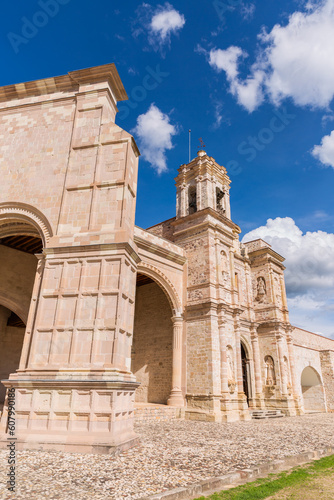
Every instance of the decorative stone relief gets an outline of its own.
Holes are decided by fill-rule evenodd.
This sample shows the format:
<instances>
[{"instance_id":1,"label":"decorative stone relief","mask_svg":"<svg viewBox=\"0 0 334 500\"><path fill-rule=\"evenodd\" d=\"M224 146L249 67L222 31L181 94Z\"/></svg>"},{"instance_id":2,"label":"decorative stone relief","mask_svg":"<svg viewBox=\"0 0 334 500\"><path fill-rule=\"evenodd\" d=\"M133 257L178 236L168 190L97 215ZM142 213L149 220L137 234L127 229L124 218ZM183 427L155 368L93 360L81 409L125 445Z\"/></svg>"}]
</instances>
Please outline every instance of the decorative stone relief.
<instances>
[{"instance_id":1,"label":"decorative stone relief","mask_svg":"<svg viewBox=\"0 0 334 500\"><path fill-rule=\"evenodd\" d=\"M280 283L279 278L280 277L276 276L274 277L275 293L276 302L279 307L282 307L282 292Z\"/></svg>"},{"instance_id":2,"label":"decorative stone relief","mask_svg":"<svg viewBox=\"0 0 334 500\"><path fill-rule=\"evenodd\" d=\"M224 286L227 286L229 280L228 265L226 252L223 249L221 252L221 268L222 282Z\"/></svg>"}]
</instances>

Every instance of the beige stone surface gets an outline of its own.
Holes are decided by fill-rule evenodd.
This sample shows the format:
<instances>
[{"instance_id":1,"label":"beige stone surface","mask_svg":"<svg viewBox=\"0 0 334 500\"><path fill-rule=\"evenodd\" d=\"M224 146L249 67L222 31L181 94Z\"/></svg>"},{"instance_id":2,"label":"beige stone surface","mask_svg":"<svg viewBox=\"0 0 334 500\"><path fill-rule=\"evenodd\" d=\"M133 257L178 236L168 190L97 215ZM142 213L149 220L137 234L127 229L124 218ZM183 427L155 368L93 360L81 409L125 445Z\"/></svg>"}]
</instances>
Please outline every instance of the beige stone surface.
<instances>
[{"instance_id":1,"label":"beige stone surface","mask_svg":"<svg viewBox=\"0 0 334 500\"><path fill-rule=\"evenodd\" d=\"M135 392L140 402L164 403L184 411L185 418L221 423L226 421L249 420L253 411L280 410L286 415L299 415L307 411L334 411L334 341L290 326L284 278L284 258L262 239L243 244L238 240L241 230L231 219L230 178L226 169L204 151L200 151L190 163L179 168L176 180L176 216L145 230L135 226L135 215L139 151L132 136L117 125L117 101L127 97L115 65L108 65L76 71L63 76L0 88L0 164L2 175L0 192L0 306L16 314L26 327L22 347L19 332L12 330L4 313L0 322L0 344L3 349L3 387L16 389L17 448L36 448L103 453L111 453L135 444L138 438L133 428ZM0 422L1 446L5 445L8 414L6 400ZM40 241L40 249L35 256L25 244Z\"/></svg>"}]
</instances>

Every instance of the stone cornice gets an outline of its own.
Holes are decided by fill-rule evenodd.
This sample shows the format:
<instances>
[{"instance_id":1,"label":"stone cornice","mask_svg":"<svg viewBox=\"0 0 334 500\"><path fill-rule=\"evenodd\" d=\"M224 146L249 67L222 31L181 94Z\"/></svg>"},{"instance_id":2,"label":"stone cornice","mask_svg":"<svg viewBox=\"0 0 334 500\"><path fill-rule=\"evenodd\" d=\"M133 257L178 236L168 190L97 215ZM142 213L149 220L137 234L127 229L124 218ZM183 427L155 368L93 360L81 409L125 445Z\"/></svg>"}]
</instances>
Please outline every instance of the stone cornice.
<instances>
[{"instance_id":1,"label":"stone cornice","mask_svg":"<svg viewBox=\"0 0 334 500\"><path fill-rule=\"evenodd\" d=\"M182 224L187 222L194 221L199 218L209 215L216 219L227 226L238 234L242 232L239 226L223 215L222 215L217 211L209 207L202 210L200 210L192 214L175 220L170 223L176 228ZM200 225L206 224L212 228L223 231L224 232L223 228L212 222L208 220L204 220L206 221L200 222ZM199 226L193 226L187 228L183 230L178 231L175 235L179 234L185 230L190 232L193 229L195 229ZM226 234L231 237L231 233Z\"/></svg>"},{"instance_id":2,"label":"stone cornice","mask_svg":"<svg viewBox=\"0 0 334 500\"><path fill-rule=\"evenodd\" d=\"M103 254L107 253L111 251L115 251L124 250L137 264L141 260L136 251L128 242L120 242L118 243L106 243L87 245L63 246L48 248L43 249L43 255L45 255L47 259L54 258L60 258L64 254L76 254L78 258L82 258L82 254L97 254L95 253Z\"/></svg>"},{"instance_id":3,"label":"stone cornice","mask_svg":"<svg viewBox=\"0 0 334 500\"><path fill-rule=\"evenodd\" d=\"M43 79L39 80L0 87L0 102L16 99L21 99L32 96L38 96L52 93L70 91L77 91L80 85L91 84L107 81L113 92L117 101L127 100L128 98L114 63L104 65L70 72L66 75Z\"/></svg>"},{"instance_id":4,"label":"stone cornice","mask_svg":"<svg viewBox=\"0 0 334 500\"><path fill-rule=\"evenodd\" d=\"M167 260L171 260L176 263L183 265L187 261L186 257L164 247L147 240L145 238L135 235L134 237L134 241L138 247L149 252L167 259ZM183 253L182 246L179 251ZM150 233L151 236L159 237ZM175 245L175 243L171 243L171 245Z\"/></svg>"}]
</instances>

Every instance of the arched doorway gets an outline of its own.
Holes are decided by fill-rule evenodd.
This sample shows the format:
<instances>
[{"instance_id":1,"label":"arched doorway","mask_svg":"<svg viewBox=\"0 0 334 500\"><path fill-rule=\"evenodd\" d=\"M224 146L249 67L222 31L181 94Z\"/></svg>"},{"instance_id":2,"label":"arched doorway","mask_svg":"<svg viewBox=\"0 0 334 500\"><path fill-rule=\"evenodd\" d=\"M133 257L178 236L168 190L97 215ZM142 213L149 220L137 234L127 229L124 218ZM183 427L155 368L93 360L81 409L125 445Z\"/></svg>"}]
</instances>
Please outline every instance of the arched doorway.
<instances>
[{"instance_id":1,"label":"arched doorway","mask_svg":"<svg viewBox=\"0 0 334 500\"><path fill-rule=\"evenodd\" d=\"M304 408L305 412L325 412L326 408L324 396L324 392L322 384L321 379L317 371L313 367L309 366L302 371L301 377L301 386L303 398Z\"/></svg>"},{"instance_id":2,"label":"arched doorway","mask_svg":"<svg viewBox=\"0 0 334 500\"><path fill-rule=\"evenodd\" d=\"M246 396L247 400L247 404L249 405L251 397L252 397L251 392L252 392L251 385L250 363L250 360L247 354L246 348L245 347L241 341L241 356L242 366L243 386L243 390Z\"/></svg>"},{"instance_id":3,"label":"arched doorway","mask_svg":"<svg viewBox=\"0 0 334 500\"><path fill-rule=\"evenodd\" d=\"M145 274L138 273L137 280L135 310L134 329L132 349L132 361L131 370L136 376L137 381L141 384L136 392L136 403L147 403L166 404L171 393L172 385L173 359L173 328L172 319L173 313L169 302L164 292L154 280Z\"/></svg>"},{"instance_id":4,"label":"arched doorway","mask_svg":"<svg viewBox=\"0 0 334 500\"><path fill-rule=\"evenodd\" d=\"M31 299L32 291L36 274L37 260L34 254L42 251L42 240L35 233L35 229L26 224L17 223L11 224L0 224L0 380L7 380L9 375L18 369L20 361L26 325ZM6 390L3 384L0 384L0 412L5 399Z\"/></svg>"}]
</instances>

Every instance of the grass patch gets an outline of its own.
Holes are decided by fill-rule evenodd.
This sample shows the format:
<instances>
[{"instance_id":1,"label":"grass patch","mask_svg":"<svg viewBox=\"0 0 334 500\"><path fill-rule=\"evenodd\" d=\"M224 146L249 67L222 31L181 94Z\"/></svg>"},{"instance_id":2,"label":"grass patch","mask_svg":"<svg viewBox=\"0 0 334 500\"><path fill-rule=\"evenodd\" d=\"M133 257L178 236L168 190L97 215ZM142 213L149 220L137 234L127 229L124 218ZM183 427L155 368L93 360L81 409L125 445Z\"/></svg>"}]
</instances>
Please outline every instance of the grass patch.
<instances>
[{"instance_id":1,"label":"grass patch","mask_svg":"<svg viewBox=\"0 0 334 500\"><path fill-rule=\"evenodd\" d=\"M261 500L269 497L284 489L298 487L301 485L305 485L324 473L334 473L334 454L315 461L309 464L295 468L290 471L277 474L271 474L267 477L227 490L216 493L207 497L202 496L196 500Z\"/></svg>"}]
</instances>

